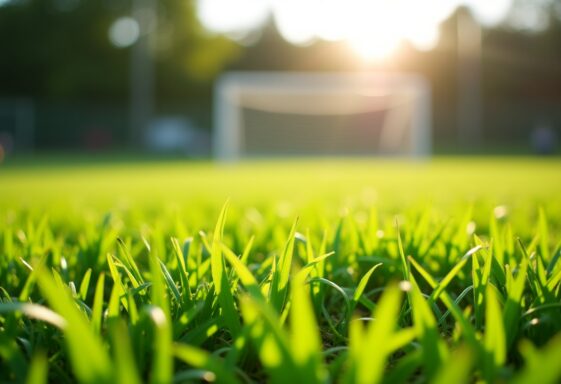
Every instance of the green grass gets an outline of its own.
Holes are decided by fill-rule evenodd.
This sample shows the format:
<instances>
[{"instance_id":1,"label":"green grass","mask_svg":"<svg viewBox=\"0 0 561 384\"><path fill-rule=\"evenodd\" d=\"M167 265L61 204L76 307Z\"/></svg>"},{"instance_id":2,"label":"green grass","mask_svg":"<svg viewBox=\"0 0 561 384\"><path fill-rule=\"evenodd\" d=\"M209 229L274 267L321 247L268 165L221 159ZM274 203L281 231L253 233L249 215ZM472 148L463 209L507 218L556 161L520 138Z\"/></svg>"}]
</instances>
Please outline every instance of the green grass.
<instances>
[{"instance_id":1,"label":"green grass","mask_svg":"<svg viewBox=\"0 0 561 384\"><path fill-rule=\"evenodd\" d=\"M526 382L555 383L560 381L561 319L561 163L560 159L482 158L441 158L423 163L376 160L275 161L226 165L173 161L161 162L15 163L0 167L0 382L155 382L289 382L394 383Z\"/></svg>"}]
</instances>

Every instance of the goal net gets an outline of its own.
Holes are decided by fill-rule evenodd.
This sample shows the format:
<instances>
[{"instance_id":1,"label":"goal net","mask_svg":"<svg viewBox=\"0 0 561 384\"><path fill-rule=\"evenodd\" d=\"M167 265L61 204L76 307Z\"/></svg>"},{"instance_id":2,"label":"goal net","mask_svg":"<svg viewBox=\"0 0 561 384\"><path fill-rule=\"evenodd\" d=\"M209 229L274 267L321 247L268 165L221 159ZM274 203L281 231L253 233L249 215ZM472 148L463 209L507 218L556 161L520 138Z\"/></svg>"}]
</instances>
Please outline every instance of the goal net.
<instances>
[{"instance_id":1,"label":"goal net","mask_svg":"<svg viewBox=\"0 0 561 384\"><path fill-rule=\"evenodd\" d=\"M430 87L424 78L412 74L384 73L306 73L284 72L229 72L220 77L215 87L213 142L213 151L216 158L227 162L249 157L299 156L341 156L346 155L367 156L372 155L426 157L431 153L431 104Z\"/></svg>"}]
</instances>

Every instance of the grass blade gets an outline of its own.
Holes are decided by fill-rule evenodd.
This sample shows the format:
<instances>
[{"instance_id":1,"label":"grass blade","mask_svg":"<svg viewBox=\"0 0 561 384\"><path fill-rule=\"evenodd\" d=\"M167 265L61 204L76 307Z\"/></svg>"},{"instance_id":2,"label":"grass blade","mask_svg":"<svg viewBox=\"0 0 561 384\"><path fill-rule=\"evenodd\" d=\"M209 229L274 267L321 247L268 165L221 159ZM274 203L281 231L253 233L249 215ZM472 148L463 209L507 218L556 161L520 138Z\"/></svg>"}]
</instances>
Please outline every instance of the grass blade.
<instances>
[{"instance_id":1,"label":"grass blade","mask_svg":"<svg viewBox=\"0 0 561 384\"><path fill-rule=\"evenodd\" d=\"M230 331L234 337L240 334L241 330L241 324L238 313L235 307L234 300L226 272L225 263L222 253L222 239L228 206L228 201L223 207L221 211L215 227L211 250L211 272L216 294L222 311L222 318L226 326Z\"/></svg>"},{"instance_id":2,"label":"grass blade","mask_svg":"<svg viewBox=\"0 0 561 384\"><path fill-rule=\"evenodd\" d=\"M193 367L206 370L213 373L213 376L206 375L203 379L207 381L215 381L219 383L234 384L239 382L230 370L225 369L222 361L214 356L203 350L184 344L175 344L173 347L173 353L175 357L192 366ZM214 380L207 380L212 378Z\"/></svg>"},{"instance_id":3,"label":"grass blade","mask_svg":"<svg viewBox=\"0 0 561 384\"><path fill-rule=\"evenodd\" d=\"M160 260L150 251L150 269L152 277L151 304L146 310L155 327L155 334L153 346L153 350L152 375L150 379L151 383L168 383L172 380L173 370L172 345L172 333L170 321L169 304L164 283L163 273L160 267Z\"/></svg>"},{"instance_id":4,"label":"grass blade","mask_svg":"<svg viewBox=\"0 0 561 384\"><path fill-rule=\"evenodd\" d=\"M459 348L458 350L453 353L446 363L442 365L433 382L435 384L448 384L452 383L459 384L471 382L470 377L470 371L474 361L474 356L470 349L464 346Z\"/></svg>"},{"instance_id":5,"label":"grass blade","mask_svg":"<svg viewBox=\"0 0 561 384\"><path fill-rule=\"evenodd\" d=\"M122 319L116 319L110 323L109 330L110 338L111 338L115 362L115 377L117 383L124 384L134 384L141 383L140 376L139 378L131 346L129 331Z\"/></svg>"},{"instance_id":6,"label":"grass blade","mask_svg":"<svg viewBox=\"0 0 561 384\"><path fill-rule=\"evenodd\" d=\"M28 374L26 380L26 384L46 384L48 381L48 362L47 358L44 353L38 353L33 357Z\"/></svg>"},{"instance_id":7,"label":"grass blade","mask_svg":"<svg viewBox=\"0 0 561 384\"><path fill-rule=\"evenodd\" d=\"M425 370L425 374L429 381L432 379L447 357L448 352L445 344L440 336L436 321L429 305L422 295L420 290L413 277L411 281L412 287L409 294L412 310L414 326L419 339L419 343L423 349L423 362Z\"/></svg>"},{"instance_id":8,"label":"grass blade","mask_svg":"<svg viewBox=\"0 0 561 384\"><path fill-rule=\"evenodd\" d=\"M272 279L270 287L269 298L272 307L279 313L281 313L283 309L287 294L289 277L291 272L292 260L294 249L295 234L297 221L296 219L291 229L283 251L272 271Z\"/></svg>"},{"instance_id":9,"label":"grass blade","mask_svg":"<svg viewBox=\"0 0 561 384\"><path fill-rule=\"evenodd\" d=\"M497 370L502 367L506 360L506 338L502 316L502 310L501 310L495 287L491 284L489 284L486 291L486 301L484 346L488 357L484 359L484 373L488 382L495 382Z\"/></svg>"},{"instance_id":10,"label":"grass blade","mask_svg":"<svg viewBox=\"0 0 561 384\"><path fill-rule=\"evenodd\" d=\"M349 317L351 315L355 308L366 287L371 276L376 269L382 265L382 263L378 263L371 268L361 279L354 292L353 297L351 300Z\"/></svg>"},{"instance_id":11,"label":"grass blade","mask_svg":"<svg viewBox=\"0 0 561 384\"><path fill-rule=\"evenodd\" d=\"M110 381L112 369L110 360L101 342L92 331L85 317L79 310L69 295L65 288L57 284L49 274L44 270L40 270L37 276L39 285L44 295L55 311L65 318L67 326L64 331L74 372L80 381L88 383L101 383Z\"/></svg>"},{"instance_id":12,"label":"grass blade","mask_svg":"<svg viewBox=\"0 0 561 384\"><path fill-rule=\"evenodd\" d=\"M541 351L536 351L529 341L524 342L521 346L521 352L525 359L525 368L515 378L512 382L516 384L534 383L539 377L540 384L553 384L558 383L561 378L561 364L559 364L559 352L561 349L561 334L557 334Z\"/></svg>"},{"instance_id":13,"label":"grass blade","mask_svg":"<svg viewBox=\"0 0 561 384\"><path fill-rule=\"evenodd\" d=\"M318 326L315 318L312 304L310 298L310 291L306 285L304 280L305 276L297 273L292 281L291 288L291 301L290 318L291 332L290 339L291 341L292 355L296 365L300 367L300 381L308 383L320 383L325 382L326 376L322 361L322 350L321 341L318 332Z\"/></svg>"},{"instance_id":14,"label":"grass blade","mask_svg":"<svg viewBox=\"0 0 561 384\"><path fill-rule=\"evenodd\" d=\"M365 330L361 323L356 321L351 322L349 337L349 348L348 363L349 367L347 373L346 382L367 383L377 383L381 381L383 374L387 357L392 352L388 347L396 326L398 315L401 305L401 293L398 287L393 285L386 290L379 303L373 315L375 321L371 322Z\"/></svg>"}]
</instances>

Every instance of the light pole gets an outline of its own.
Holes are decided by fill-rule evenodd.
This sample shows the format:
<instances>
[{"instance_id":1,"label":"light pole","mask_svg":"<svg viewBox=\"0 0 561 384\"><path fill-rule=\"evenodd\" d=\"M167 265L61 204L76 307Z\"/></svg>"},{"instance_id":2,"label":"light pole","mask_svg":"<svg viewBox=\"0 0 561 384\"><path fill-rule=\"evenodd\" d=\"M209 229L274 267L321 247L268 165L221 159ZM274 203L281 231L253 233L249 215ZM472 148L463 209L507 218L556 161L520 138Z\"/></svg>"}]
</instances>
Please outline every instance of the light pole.
<instances>
[{"instance_id":1,"label":"light pole","mask_svg":"<svg viewBox=\"0 0 561 384\"><path fill-rule=\"evenodd\" d=\"M141 147L144 135L152 117L154 106L154 66L152 53L153 35L156 28L157 16L157 4L156 0L132 0L132 16L138 22L140 34L136 43L132 46L130 66L130 94L129 143L133 149L138 149Z\"/></svg>"},{"instance_id":2,"label":"light pole","mask_svg":"<svg viewBox=\"0 0 561 384\"><path fill-rule=\"evenodd\" d=\"M457 20L458 98L458 137L459 143L463 145L474 146L480 145L482 136L482 113L481 78L482 34L481 27L467 8L459 9Z\"/></svg>"}]
</instances>

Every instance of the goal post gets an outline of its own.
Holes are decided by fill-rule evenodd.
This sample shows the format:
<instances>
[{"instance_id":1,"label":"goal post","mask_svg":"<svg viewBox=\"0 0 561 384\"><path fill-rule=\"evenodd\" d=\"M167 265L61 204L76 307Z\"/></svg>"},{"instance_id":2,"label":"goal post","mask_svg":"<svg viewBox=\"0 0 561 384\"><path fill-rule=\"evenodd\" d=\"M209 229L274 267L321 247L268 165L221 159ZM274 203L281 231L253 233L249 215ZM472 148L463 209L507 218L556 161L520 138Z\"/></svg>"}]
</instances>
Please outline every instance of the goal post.
<instances>
[{"instance_id":1,"label":"goal post","mask_svg":"<svg viewBox=\"0 0 561 384\"><path fill-rule=\"evenodd\" d=\"M249 157L305 155L360 155L403 156L422 158L430 155L432 123L431 110L431 93L429 83L422 76L400 73L313 73L291 72L230 72L221 76L215 84L214 99L213 156L220 161L234 161Z\"/></svg>"}]
</instances>

